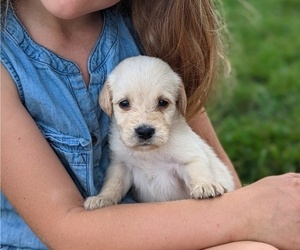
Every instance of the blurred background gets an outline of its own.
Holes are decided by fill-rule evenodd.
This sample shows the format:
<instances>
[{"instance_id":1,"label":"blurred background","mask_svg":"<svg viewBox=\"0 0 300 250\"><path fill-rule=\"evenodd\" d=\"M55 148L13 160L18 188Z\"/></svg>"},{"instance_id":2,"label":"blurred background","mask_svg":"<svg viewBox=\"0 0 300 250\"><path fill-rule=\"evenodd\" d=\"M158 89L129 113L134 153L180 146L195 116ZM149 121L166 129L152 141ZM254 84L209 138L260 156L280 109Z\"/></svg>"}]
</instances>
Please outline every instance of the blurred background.
<instances>
[{"instance_id":1,"label":"blurred background","mask_svg":"<svg viewBox=\"0 0 300 250\"><path fill-rule=\"evenodd\" d=\"M222 2L226 22L229 33L229 56L232 66L231 76L217 83L207 106L207 110L221 142L236 168L243 184L249 184L265 176L285 173L291 171L300 173L300 0L227 0Z\"/></svg>"}]
</instances>

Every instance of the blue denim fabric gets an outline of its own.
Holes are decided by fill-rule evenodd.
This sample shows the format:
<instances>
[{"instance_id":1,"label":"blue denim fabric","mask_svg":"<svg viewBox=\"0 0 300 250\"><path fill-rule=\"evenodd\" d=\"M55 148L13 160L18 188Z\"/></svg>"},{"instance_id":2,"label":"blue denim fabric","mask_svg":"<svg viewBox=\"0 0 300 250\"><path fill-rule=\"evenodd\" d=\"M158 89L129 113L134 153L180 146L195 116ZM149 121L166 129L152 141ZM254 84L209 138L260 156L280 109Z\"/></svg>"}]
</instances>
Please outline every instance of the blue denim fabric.
<instances>
[{"instance_id":1,"label":"blue denim fabric","mask_svg":"<svg viewBox=\"0 0 300 250\"><path fill-rule=\"evenodd\" d=\"M84 82L81 73L76 64L59 56L34 42L19 21L12 9L9 10L5 27L1 32L2 45L1 52L1 62L9 72L17 87L22 102L51 146L55 151L73 179L83 196L96 195L100 190L109 160L108 155L108 146L107 137L110 119L98 106L98 95L104 83L108 73L123 59L140 54L139 46L134 37L134 33L129 21L120 14L115 8L104 10L104 24L103 31L89 58L88 65L90 76L90 82L87 88ZM1 192L1 249L46 249L45 245L38 239L12 207L5 196ZM129 196L126 202L134 202Z\"/></svg>"}]
</instances>

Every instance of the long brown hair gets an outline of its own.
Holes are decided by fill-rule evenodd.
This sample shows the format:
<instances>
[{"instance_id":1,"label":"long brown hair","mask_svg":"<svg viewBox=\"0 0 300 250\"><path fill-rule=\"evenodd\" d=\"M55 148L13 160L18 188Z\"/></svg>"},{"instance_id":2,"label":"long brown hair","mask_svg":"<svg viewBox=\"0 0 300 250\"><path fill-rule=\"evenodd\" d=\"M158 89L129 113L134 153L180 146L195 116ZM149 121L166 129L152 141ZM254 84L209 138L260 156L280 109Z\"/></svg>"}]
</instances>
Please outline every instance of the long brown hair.
<instances>
[{"instance_id":1,"label":"long brown hair","mask_svg":"<svg viewBox=\"0 0 300 250\"><path fill-rule=\"evenodd\" d=\"M217 15L211 0L130 0L131 14L134 26L138 34L146 54L150 56L158 57L165 61L182 77L187 95L188 100L187 119L191 118L204 107L216 75L218 71L218 67L225 58L221 39L220 24L220 20Z\"/></svg>"}]
</instances>

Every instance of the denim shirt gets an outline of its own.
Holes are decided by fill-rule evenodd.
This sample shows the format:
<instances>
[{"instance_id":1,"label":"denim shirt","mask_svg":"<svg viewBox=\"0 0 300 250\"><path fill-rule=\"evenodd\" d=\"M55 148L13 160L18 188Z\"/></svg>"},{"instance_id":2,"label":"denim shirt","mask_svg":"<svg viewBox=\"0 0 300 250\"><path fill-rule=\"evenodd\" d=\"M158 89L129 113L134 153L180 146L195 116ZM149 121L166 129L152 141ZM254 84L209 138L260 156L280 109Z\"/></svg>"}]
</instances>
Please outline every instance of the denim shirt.
<instances>
[{"instance_id":1,"label":"denim shirt","mask_svg":"<svg viewBox=\"0 0 300 250\"><path fill-rule=\"evenodd\" d=\"M9 11L4 28L1 32L2 47L1 52L1 62L10 74L18 90L21 101L38 126L42 133L58 156L84 197L97 194L100 190L109 161L108 154L108 145L107 138L110 119L100 108L98 104L98 96L108 74L119 62L125 58L138 55L141 51L136 39L135 34L128 18L123 17L115 7L103 11L104 21L103 30L88 60L88 70L90 74L90 82L87 88L82 75L76 64L54 53L33 41L20 22L11 8ZM46 247L35 235L16 212L1 192L1 249L46 249ZM39 166L43 172L43 166Z\"/></svg>"}]
</instances>

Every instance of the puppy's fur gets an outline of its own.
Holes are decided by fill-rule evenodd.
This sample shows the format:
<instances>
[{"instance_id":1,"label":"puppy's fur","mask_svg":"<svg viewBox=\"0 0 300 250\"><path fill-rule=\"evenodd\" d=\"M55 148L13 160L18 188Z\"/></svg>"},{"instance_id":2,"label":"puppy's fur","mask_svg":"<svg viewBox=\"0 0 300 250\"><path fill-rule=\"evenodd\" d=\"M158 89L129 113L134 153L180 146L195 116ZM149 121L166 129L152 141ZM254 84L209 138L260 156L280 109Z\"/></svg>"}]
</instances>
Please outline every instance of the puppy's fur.
<instances>
[{"instance_id":1,"label":"puppy's fur","mask_svg":"<svg viewBox=\"0 0 300 250\"><path fill-rule=\"evenodd\" d=\"M145 56L137 56L125 60L118 65L109 76L100 94L99 100L101 108L112 118L112 123L110 135L111 163L107 171L107 176L103 187L99 195L87 199L84 205L87 210L92 210L98 208L118 204L132 186L138 201L143 202L156 202L190 198L199 199L218 196L227 191L233 190L234 186L232 178L226 167L217 157L211 148L199 137L188 126L184 117L186 110L186 97L183 84L180 77L166 63L159 59Z\"/></svg>"}]
</instances>

